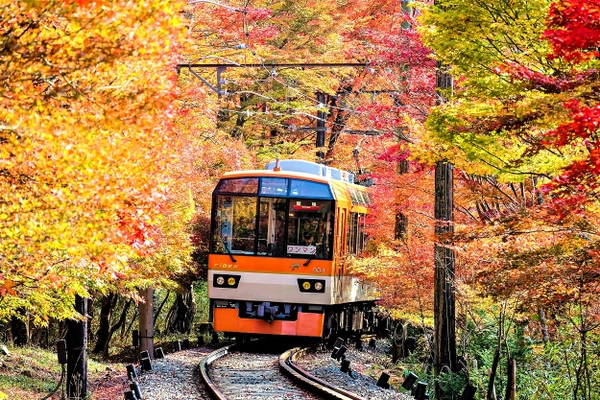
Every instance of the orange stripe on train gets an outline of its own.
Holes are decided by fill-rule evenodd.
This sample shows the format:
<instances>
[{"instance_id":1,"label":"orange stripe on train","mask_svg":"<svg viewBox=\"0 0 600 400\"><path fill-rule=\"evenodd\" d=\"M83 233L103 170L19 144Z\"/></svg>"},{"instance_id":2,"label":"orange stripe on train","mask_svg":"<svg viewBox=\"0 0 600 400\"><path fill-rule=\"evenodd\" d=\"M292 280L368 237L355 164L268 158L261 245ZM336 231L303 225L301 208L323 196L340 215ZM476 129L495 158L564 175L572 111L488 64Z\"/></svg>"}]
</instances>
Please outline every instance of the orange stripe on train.
<instances>
[{"instance_id":1,"label":"orange stripe on train","mask_svg":"<svg viewBox=\"0 0 600 400\"><path fill-rule=\"evenodd\" d=\"M313 259L306 265L304 265L309 258L282 258L234 255L236 262L232 261L230 255L225 255L209 254L209 269L217 271L274 273L287 274L295 274L304 275L311 274L325 276L333 274L333 261Z\"/></svg>"}]
</instances>

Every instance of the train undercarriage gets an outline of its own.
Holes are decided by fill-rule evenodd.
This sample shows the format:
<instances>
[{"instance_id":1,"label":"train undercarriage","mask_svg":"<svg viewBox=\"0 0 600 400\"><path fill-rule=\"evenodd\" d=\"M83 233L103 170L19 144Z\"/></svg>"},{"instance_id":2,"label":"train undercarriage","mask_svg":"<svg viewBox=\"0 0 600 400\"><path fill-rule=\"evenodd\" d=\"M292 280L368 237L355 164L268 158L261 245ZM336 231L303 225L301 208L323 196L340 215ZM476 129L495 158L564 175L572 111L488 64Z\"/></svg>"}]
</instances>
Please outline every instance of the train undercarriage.
<instances>
[{"instance_id":1,"label":"train undercarriage","mask_svg":"<svg viewBox=\"0 0 600 400\"><path fill-rule=\"evenodd\" d=\"M223 332L226 336L244 340L250 338L269 336L289 336L311 338L317 341L328 341L332 338L343 337L348 338L370 333L379 333L386 322L379 314L379 310L374 301L327 305L301 304L247 301L214 300L211 303L211 317L214 323L214 331Z\"/></svg>"}]
</instances>

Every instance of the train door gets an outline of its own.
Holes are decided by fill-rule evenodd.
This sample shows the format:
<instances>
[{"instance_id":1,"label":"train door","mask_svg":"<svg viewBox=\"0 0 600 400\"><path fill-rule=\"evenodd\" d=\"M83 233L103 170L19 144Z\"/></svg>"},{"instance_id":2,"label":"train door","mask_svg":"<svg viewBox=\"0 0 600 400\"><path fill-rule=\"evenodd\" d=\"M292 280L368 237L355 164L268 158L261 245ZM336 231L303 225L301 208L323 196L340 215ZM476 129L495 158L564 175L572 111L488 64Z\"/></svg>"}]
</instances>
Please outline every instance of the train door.
<instances>
[{"instance_id":1,"label":"train door","mask_svg":"<svg viewBox=\"0 0 600 400\"><path fill-rule=\"evenodd\" d=\"M343 276L346 272L346 265L347 243L347 211L344 207L341 211L341 234L340 238L341 242L341 257L340 257L342 272Z\"/></svg>"},{"instance_id":2,"label":"train door","mask_svg":"<svg viewBox=\"0 0 600 400\"><path fill-rule=\"evenodd\" d=\"M347 210L344 208L338 208L337 213L337 225L338 235L337 233L338 242L336 248L337 251L336 258L337 275L339 279L345 272L345 265L346 243L346 218Z\"/></svg>"}]
</instances>

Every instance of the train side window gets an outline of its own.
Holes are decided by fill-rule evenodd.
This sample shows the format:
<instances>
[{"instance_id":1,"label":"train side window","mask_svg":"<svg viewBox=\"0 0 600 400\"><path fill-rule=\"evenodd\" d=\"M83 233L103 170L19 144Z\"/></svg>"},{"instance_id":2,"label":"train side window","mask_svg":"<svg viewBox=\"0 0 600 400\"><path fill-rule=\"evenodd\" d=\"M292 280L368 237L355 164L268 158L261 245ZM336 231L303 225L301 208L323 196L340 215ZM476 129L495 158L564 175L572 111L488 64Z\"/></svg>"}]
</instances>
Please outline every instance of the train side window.
<instances>
[{"instance_id":1,"label":"train side window","mask_svg":"<svg viewBox=\"0 0 600 400\"><path fill-rule=\"evenodd\" d=\"M364 248L365 240L364 226L365 224L365 215L357 213L350 213L348 221L347 249L349 253L357 255L361 254Z\"/></svg>"},{"instance_id":2,"label":"train side window","mask_svg":"<svg viewBox=\"0 0 600 400\"><path fill-rule=\"evenodd\" d=\"M348 221L347 247L347 251L352 254L357 254L357 244L358 222L358 213L350 213Z\"/></svg>"},{"instance_id":3,"label":"train side window","mask_svg":"<svg viewBox=\"0 0 600 400\"><path fill-rule=\"evenodd\" d=\"M355 188L349 187L348 190L350 194L352 201L353 204L360 205L367 205L371 202L370 201L368 194L366 191L359 190Z\"/></svg>"}]
</instances>

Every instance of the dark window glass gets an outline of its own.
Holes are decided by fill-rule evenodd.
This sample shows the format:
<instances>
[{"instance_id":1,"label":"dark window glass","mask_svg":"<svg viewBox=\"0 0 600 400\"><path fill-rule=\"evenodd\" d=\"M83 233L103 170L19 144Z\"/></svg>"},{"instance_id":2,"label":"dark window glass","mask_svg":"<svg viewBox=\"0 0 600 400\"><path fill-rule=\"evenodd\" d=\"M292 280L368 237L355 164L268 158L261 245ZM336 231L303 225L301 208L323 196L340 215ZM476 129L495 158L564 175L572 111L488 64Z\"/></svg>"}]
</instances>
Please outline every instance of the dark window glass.
<instances>
[{"instance_id":1,"label":"dark window glass","mask_svg":"<svg viewBox=\"0 0 600 400\"><path fill-rule=\"evenodd\" d=\"M286 206L286 199L261 197L260 202L258 226L258 255L267 256L283 257L285 252L285 223L287 207Z\"/></svg>"},{"instance_id":2,"label":"dark window glass","mask_svg":"<svg viewBox=\"0 0 600 400\"><path fill-rule=\"evenodd\" d=\"M364 248L366 236L364 232L365 220L365 214L351 213L349 216L348 226L347 241L347 252L357 255L361 254Z\"/></svg>"},{"instance_id":3,"label":"dark window glass","mask_svg":"<svg viewBox=\"0 0 600 400\"><path fill-rule=\"evenodd\" d=\"M286 253L287 257L313 258L322 259L331 259L332 255L333 239L333 214L332 209L333 205L333 201L309 200L290 200L288 215L288 231Z\"/></svg>"},{"instance_id":4,"label":"dark window glass","mask_svg":"<svg viewBox=\"0 0 600 400\"><path fill-rule=\"evenodd\" d=\"M261 178L260 196L277 196L286 197L288 189L288 179L282 178Z\"/></svg>"},{"instance_id":5,"label":"dark window glass","mask_svg":"<svg viewBox=\"0 0 600 400\"><path fill-rule=\"evenodd\" d=\"M229 193L252 194L257 194L258 190L258 178L237 178L233 179L224 179L220 181L215 191L217 193Z\"/></svg>"},{"instance_id":6,"label":"dark window glass","mask_svg":"<svg viewBox=\"0 0 600 400\"><path fill-rule=\"evenodd\" d=\"M257 198L253 197L216 195L215 208L216 206L215 227L212 249L215 253L248 254L255 254L256 220Z\"/></svg>"},{"instance_id":7,"label":"dark window glass","mask_svg":"<svg viewBox=\"0 0 600 400\"><path fill-rule=\"evenodd\" d=\"M353 204L361 204L362 202L362 197L359 192L355 189L353 188L349 188L349 190Z\"/></svg>"},{"instance_id":8,"label":"dark window glass","mask_svg":"<svg viewBox=\"0 0 600 400\"><path fill-rule=\"evenodd\" d=\"M368 193L364 191L359 190L350 187L349 192L351 196L353 204L356 204L365 205L369 204L369 200Z\"/></svg>"},{"instance_id":9,"label":"dark window glass","mask_svg":"<svg viewBox=\"0 0 600 400\"><path fill-rule=\"evenodd\" d=\"M370 202L369 196L367 192L360 192L362 196L362 200L363 204L368 205Z\"/></svg>"},{"instance_id":10,"label":"dark window glass","mask_svg":"<svg viewBox=\"0 0 600 400\"><path fill-rule=\"evenodd\" d=\"M290 197L300 197L320 199L329 199L333 200L333 198L329 185L327 184L309 181L300 180L292 179L290 187Z\"/></svg>"},{"instance_id":11,"label":"dark window glass","mask_svg":"<svg viewBox=\"0 0 600 400\"><path fill-rule=\"evenodd\" d=\"M358 223L358 213L350 213L348 221L348 232L346 237L347 239L347 251L352 254L358 254L357 247Z\"/></svg>"}]
</instances>

